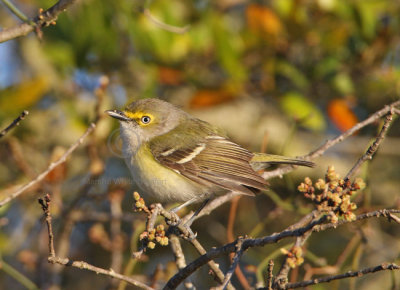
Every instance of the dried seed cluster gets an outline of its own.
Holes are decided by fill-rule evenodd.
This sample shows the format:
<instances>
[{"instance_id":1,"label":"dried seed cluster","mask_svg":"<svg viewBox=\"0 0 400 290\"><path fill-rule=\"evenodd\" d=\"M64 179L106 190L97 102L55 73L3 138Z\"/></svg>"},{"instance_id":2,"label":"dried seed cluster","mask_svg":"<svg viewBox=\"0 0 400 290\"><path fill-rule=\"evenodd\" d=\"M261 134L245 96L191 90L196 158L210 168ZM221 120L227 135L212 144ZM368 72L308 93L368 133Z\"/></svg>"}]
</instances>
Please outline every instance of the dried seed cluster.
<instances>
[{"instance_id":1,"label":"dried seed cluster","mask_svg":"<svg viewBox=\"0 0 400 290\"><path fill-rule=\"evenodd\" d=\"M280 249L283 254L287 256L287 261L288 265L292 268L294 268L297 266L301 265L304 261L303 255L303 251L301 247L297 246L293 246L291 250L289 251L284 248L282 248Z\"/></svg>"},{"instance_id":2,"label":"dried seed cluster","mask_svg":"<svg viewBox=\"0 0 400 290\"><path fill-rule=\"evenodd\" d=\"M155 228L157 229L151 229L153 230L143 232L140 236L140 240L147 245L147 248L151 249L155 249L156 243L160 244L162 246L167 246L169 242L168 238L165 234L165 230L163 225L159 225Z\"/></svg>"},{"instance_id":3,"label":"dried seed cluster","mask_svg":"<svg viewBox=\"0 0 400 290\"><path fill-rule=\"evenodd\" d=\"M139 212L144 210L148 208L147 207L144 200L139 194L138 192L134 192L133 195L135 202L134 207L134 211L139 211Z\"/></svg>"},{"instance_id":4,"label":"dried seed cluster","mask_svg":"<svg viewBox=\"0 0 400 290\"><path fill-rule=\"evenodd\" d=\"M145 247L150 249L154 249L157 243L162 246L167 246L169 242L167 235L166 237L165 229L163 225L159 225L154 229L149 229L141 234L139 238ZM151 211L146 205L144 200L138 192L134 192L133 195L135 201L134 208L135 211L143 211L150 215Z\"/></svg>"},{"instance_id":5,"label":"dried seed cluster","mask_svg":"<svg viewBox=\"0 0 400 290\"><path fill-rule=\"evenodd\" d=\"M310 178L306 177L303 183L298 186L298 190L303 193L305 197L310 199L315 203L318 210L329 214L332 223L336 223L339 217L343 217L346 220L350 221L355 220L356 216L353 212L357 207L356 203L351 202L351 197L358 191L365 187L364 181L360 178L356 178L354 182L347 180L341 179L333 166L329 166L324 180L319 178L314 185Z\"/></svg>"}]
</instances>

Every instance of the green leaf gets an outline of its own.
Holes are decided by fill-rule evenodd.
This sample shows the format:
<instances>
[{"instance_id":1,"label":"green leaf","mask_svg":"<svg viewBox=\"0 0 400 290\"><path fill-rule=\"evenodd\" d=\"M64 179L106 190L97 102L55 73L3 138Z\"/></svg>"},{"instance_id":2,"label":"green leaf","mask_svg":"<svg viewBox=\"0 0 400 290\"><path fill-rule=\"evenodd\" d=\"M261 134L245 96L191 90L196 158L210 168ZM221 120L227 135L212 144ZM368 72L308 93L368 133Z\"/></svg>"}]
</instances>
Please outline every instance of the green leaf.
<instances>
[{"instance_id":1,"label":"green leaf","mask_svg":"<svg viewBox=\"0 0 400 290\"><path fill-rule=\"evenodd\" d=\"M295 92L291 92L281 97L281 106L283 111L290 117L299 122L300 125L311 130L316 131L321 131L325 130L326 126L326 122L322 113L317 106L311 102L303 96Z\"/></svg>"}]
</instances>

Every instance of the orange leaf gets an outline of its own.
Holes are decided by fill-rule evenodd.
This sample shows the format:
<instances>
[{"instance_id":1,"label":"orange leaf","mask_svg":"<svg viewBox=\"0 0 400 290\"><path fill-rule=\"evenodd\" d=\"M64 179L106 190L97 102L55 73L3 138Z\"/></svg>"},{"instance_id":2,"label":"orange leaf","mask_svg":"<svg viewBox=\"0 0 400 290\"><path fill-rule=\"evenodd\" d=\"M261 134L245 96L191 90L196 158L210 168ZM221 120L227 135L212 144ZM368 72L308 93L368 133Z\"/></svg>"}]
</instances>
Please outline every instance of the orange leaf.
<instances>
[{"instance_id":1,"label":"orange leaf","mask_svg":"<svg viewBox=\"0 0 400 290\"><path fill-rule=\"evenodd\" d=\"M201 108L208 107L223 103L231 100L234 99L234 95L233 95L229 92L223 89L218 89L220 90L205 90L197 91L193 96L189 104L191 108Z\"/></svg>"},{"instance_id":2,"label":"orange leaf","mask_svg":"<svg viewBox=\"0 0 400 290\"><path fill-rule=\"evenodd\" d=\"M342 132L346 131L358 123L358 118L351 109L349 105L348 101L341 99L335 99L330 101L327 108L328 115L330 119L335 125Z\"/></svg>"},{"instance_id":3,"label":"orange leaf","mask_svg":"<svg viewBox=\"0 0 400 290\"><path fill-rule=\"evenodd\" d=\"M178 85L182 80L182 75L181 71L174 69L166 67L159 67L158 69L159 79L160 83L168 85Z\"/></svg>"},{"instance_id":4,"label":"orange leaf","mask_svg":"<svg viewBox=\"0 0 400 290\"><path fill-rule=\"evenodd\" d=\"M282 33L283 29L282 24L278 16L271 10L261 5L257 4L249 4L246 11L247 22L250 29L251 30L256 33L265 33L268 35L276 37Z\"/></svg>"}]
</instances>

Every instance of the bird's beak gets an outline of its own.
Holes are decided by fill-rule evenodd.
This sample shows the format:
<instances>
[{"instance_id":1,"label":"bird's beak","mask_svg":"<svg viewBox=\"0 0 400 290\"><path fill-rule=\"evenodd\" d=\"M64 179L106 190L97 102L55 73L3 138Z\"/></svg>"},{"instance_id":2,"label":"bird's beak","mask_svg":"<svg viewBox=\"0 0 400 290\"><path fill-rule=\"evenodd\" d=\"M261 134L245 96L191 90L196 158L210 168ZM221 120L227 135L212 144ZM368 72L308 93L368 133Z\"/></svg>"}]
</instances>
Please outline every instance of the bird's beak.
<instances>
[{"instance_id":1,"label":"bird's beak","mask_svg":"<svg viewBox=\"0 0 400 290\"><path fill-rule=\"evenodd\" d=\"M115 118L120 121L130 121L131 119L125 115L125 113L121 111L117 110L106 110L105 112L111 116L111 117Z\"/></svg>"}]
</instances>

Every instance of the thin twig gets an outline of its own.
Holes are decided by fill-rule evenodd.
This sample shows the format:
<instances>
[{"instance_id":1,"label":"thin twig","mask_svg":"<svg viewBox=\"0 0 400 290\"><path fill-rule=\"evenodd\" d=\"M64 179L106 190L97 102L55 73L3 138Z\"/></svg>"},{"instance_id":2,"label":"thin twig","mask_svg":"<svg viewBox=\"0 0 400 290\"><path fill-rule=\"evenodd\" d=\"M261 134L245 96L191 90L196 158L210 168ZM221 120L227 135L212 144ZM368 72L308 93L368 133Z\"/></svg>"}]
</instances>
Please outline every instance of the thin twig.
<instances>
[{"instance_id":1,"label":"thin twig","mask_svg":"<svg viewBox=\"0 0 400 290\"><path fill-rule=\"evenodd\" d=\"M220 269L218 264L211 259L212 260L207 261L208 266L209 266L216 276L216 279L221 283L223 283L225 279L223 272ZM201 245L197 239L192 239L194 240L190 240L190 242L196 249L201 255L203 255L207 253L203 246ZM234 289L230 282L228 280L227 289ZM169 284L167 282L167 288Z\"/></svg>"},{"instance_id":2,"label":"thin twig","mask_svg":"<svg viewBox=\"0 0 400 290\"><path fill-rule=\"evenodd\" d=\"M243 249L244 251L251 247L259 247L264 246L267 244L275 243L285 238L301 236L302 235L311 229L315 232L326 230L330 228L335 228L344 224L354 222L354 221L341 220L337 223L321 224L326 221L325 216L319 220L311 223L303 227L292 230L285 230L279 233L275 233L271 235L255 239L245 239L243 242ZM236 251L235 247L236 243L228 243L227 245L212 249L186 266L185 268L181 270L170 279L167 284L176 287L185 279L198 269L209 261L217 258L217 257ZM390 214L400 213L400 210L394 209L385 209L362 214L356 217L356 220L360 220L375 217L384 217L391 218Z\"/></svg>"},{"instance_id":3,"label":"thin twig","mask_svg":"<svg viewBox=\"0 0 400 290\"><path fill-rule=\"evenodd\" d=\"M176 223L176 215L164 209L161 204L151 204L150 209L144 205L141 209L148 214L148 218L146 228L149 233L154 227L156 218L159 215L163 216L167 221L171 222ZM199 242L196 238L193 238L193 234L183 223L179 223L172 228L170 226L170 232L173 231L173 228L177 228L185 239L189 241L202 256L207 253L203 246ZM214 273L217 279L221 284L225 278L223 272L220 270L219 265L210 259L210 260L206 262ZM169 284L167 283L164 288L165 289L176 288L181 282L187 278L186 276L183 280L179 280L179 284L175 285ZM143 248L139 251L133 255L137 258L143 252ZM228 283L227 289L234 289L232 285Z\"/></svg>"},{"instance_id":4,"label":"thin twig","mask_svg":"<svg viewBox=\"0 0 400 290\"><path fill-rule=\"evenodd\" d=\"M268 290L272 290L273 289L272 286L274 281L273 274L274 262L271 258L271 260L269 260L267 270L267 288Z\"/></svg>"},{"instance_id":5,"label":"thin twig","mask_svg":"<svg viewBox=\"0 0 400 290\"><path fill-rule=\"evenodd\" d=\"M233 230L237 212L237 210L241 196L237 196L232 199L229 213L227 229L227 242L233 242L235 239ZM236 267L235 272L237 278L244 289L251 289L250 285L242 271L240 267ZM234 253L231 253L230 256L231 261L232 261L234 257Z\"/></svg>"},{"instance_id":6,"label":"thin twig","mask_svg":"<svg viewBox=\"0 0 400 290\"><path fill-rule=\"evenodd\" d=\"M61 0L47 10L42 12L31 21L36 25L32 25L27 23L23 23L11 28L7 28L0 31L0 43L22 36L26 35L36 29L39 29L52 23L57 19L58 15L66 10L69 6L73 4L77 0Z\"/></svg>"},{"instance_id":7,"label":"thin twig","mask_svg":"<svg viewBox=\"0 0 400 290\"><path fill-rule=\"evenodd\" d=\"M384 270L400 270L400 266L396 264L392 263L383 263L383 264L373 267L367 268L357 271L350 271L346 273L321 278L313 279L306 281L299 282L295 283L290 283L286 284L284 288L281 289L286 289L301 288L316 284L329 282L335 280L343 279L346 278L359 277L364 275L367 274L373 273Z\"/></svg>"},{"instance_id":8,"label":"thin twig","mask_svg":"<svg viewBox=\"0 0 400 290\"><path fill-rule=\"evenodd\" d=\"M42 207L44 213L47 226L48 230L49 242L48 241L49 253L48 262L54 264L60 264L60 265L76 267L76 268L83 269L114 278L120 279L143 289L153 289L143 283L131 278L115 272L113 269L107 270L94 266L83 261L73 261L67 258L57 257L55 252L54 245L54 237L51 220L52 220L49 207L51 203L50 195L47 194L44 198L40 198L39 201Z\"/></svg>"},{"instance_id":9,"label":"thin twig","mask_svg":"<svg viewBox=\"0 0 400 290\"><path fill-rule=\"evenodd\" d=\"M393 107L400 105L400 99L386 106L380 110L376 112L369 117L363 121L358 123L350 129L342 134L338 136L333 139L327 141L322 145L315 150L304 156L312 159L320 156L326 151L333 146L342 141L346 138L352 135L364 127L374 122L391 111Z\"/></svg>"},{"instance_id":10,"label":"thin twig","mask_svg":"<svg viewBox=\"0 0 400 290\"><path fill-rule=\"evenodd\" d=\"M169 239L172 251L174 254L175 258L175 262L179 270L180 270L187 266L186 261L179 238L176 235L172 234L169 237ZM190 278L187 278L184 283L185 288L188 289L195 289L194 285L193 284L190 280Z\"/></svg>"},{"instance_id":11,"label":"thin twig","mask_svg":"<svg viewBox=\"0 0 400 290\"><path fill-rule=\"evenodd\" d=\"M19 125L19 122L25 118L29 113L27 110L24 110L12 123L3 130L0 133L0 138L6 135L8 131L9 131L13 128Z\"/></svg>"},{"instance_id":12,"label":"thin twig","mask_svg":"<svg viewBox=\"0 0 400 290\"><path fill-rule=\"evenodd\" d=\"M190 28L189 24L183 27L178 27L167 24L154 17L149 10L150 9L145 8L143 11L144 15L153 23L160 28L167 31L178 34L183 34L187 32Z\"/></svg>"},{"instance_id":13,"label":"thin twig","mask_svg":"<svg viewBox=\"0 0 400 290\"><path fill-rule=\"evenodd\" d=\"M43 198L39 198L38 201L41 206L45 216L45 220L47 225L48 231L49 240L48 242L49 252L49 256L53 258L55 257L54 240L54 238L52 226L52 217L50 213L50 208L51 199L49 194L45 194L47 195Z\"/></svg>"},{"instance_id":14,"label":"thin twig","mask_svg":"<svg viewBox=\"0 0 400 290\"><path fill-rule=\"evenodd\" d=\"M50 257L49 256L48 261L53 264L58 264L66 266L71 266L79 269L83 269L94 272L97 274L99 274L110 277L119 279L133 285L143 289L155 289L153 288L148 286L143 283L131 278L115 272L112 269L108 270L94 266L83 261L73 261L67 258L54 257Z\"/></svg>"},{"instance_id":15,"label":"thin twig","mask_svg":"<svg viewBox=\"0 0 400 290\"><path fill-rule=\"evenodd\" d=\"M366 153L362 155L360 159L357 162L347 174L344 179L347 180L354 175L364 162L368 160L371 160L373 155L374 155L381 143L385 137L390 126L393 120L393 112L391 111L386 117L383 125L377 137L373 143L368 149Z\"/></svg>"},{"instance_id":16,"label":"thin twig","mask_svg":"<svg viewBox=\"0 0 400 290\"><path fill-rule=\"evenodd\" d=\"M236 249L235 254L232 260L232 263L226 274L223 282L221 286L220 286L215 289L223 290L221 289L226 289L227 286L232 277L233 274L238 266L240 259L243 253L243 247L242 249L243 242L243 238L239 238L237 241L236 245L237 251Z\"/></svg>"},{"instance_id":17,"label":"thin twig","mask_svg":"<svg viewBox=\"0 0 400 290\"><path fill-rule=\"evenodd\" d=\"M386 106L380 110L374 113L369 117L363 121L358 123L350 129L343 133L344 134L339 135L332 139L328 140L323 144L317 148L313 151L306 155L302 156L305 160L311 160L316 158L320 156L333 146L341 142L361 129L366 126L374 122L391 111L395 112L399 111L395 107L400 105L400 99ZM273 177L281 176L293 170L295 168L292 166L284 166L275 170L264 172L262 175L264 179L269 179Z\"/></svg>"},{"instance_id":18,"label":"thin twig","mask_svg":"<svg viewBox=\"0 0 400 290\"><path fill-rule=\"evenodd\" d=\"M31 22L30 21L26 15L11 2L7 0L1 0L6 7L16 16L21 20L31 25L35 23Z\"/></svg>"},{"instance_id":19,"label":"thin twig","mask_svg":"<svg viewBox=\"0 0 400 290\"><path fill-rule=\"evenodd\" d=\"M40 288L36 286L37 285L22 273L6 262L4 260L0 259L0 268L4 273L13 278L17 281L23 286L30 290L40 290Z\"/></svg>"},{"instance_id":20,"label":"thin twig","mask_svg":"<svg viewBox=\"0 0 400 290\"><path fill-rule=\"evenodd\" d=\"M325 219L321 212L314 210L309 214L305 216L298 222L288 227L286 230L293 230L301 228L311 224L319 223ZM276 277L274 280L274 284L278 287L287 283L288 279L288 275L291 268L289 262L288 256L286 256ZM305 232L301 235L296 237L295 243L293 247L302 247L303 245L310 236L314 228L310 228L309 230Z\"/></svg>"},{"instance_id":21,"label":"thin twig","mask_svg":"<svg viewBox=\"0 0 400 290\"><path fill-rule=\"evenodd\" d=\"M96 125L92 122L84 134L70 147L69 148L58 160L50 164L49 167L35 178L28 183L20 187L19 189L12 193L7 197L0 201L0 207L4 206L6 204L16 198L21 194L33 186L41 181L55 168L66 161L67 157L81 144L82 144L85 138L95 129Z\"/></svg>"},{"instance_id":22,"label":"thin twig","mask_svg":"<svg viewBox=\"0 0 400 290\"><path fill-rule=\"evenodd\" d=\"M234 198L236 196L241 195L241 193L231 191L222 196L216 198L210 201L200 212L194 219L194 221L206 215L208 215L214 210L220 206ZM182 218L185 219L186 217ZM191 213L190 216L192 215Z\"/></svg>"}]
</instances>

